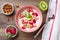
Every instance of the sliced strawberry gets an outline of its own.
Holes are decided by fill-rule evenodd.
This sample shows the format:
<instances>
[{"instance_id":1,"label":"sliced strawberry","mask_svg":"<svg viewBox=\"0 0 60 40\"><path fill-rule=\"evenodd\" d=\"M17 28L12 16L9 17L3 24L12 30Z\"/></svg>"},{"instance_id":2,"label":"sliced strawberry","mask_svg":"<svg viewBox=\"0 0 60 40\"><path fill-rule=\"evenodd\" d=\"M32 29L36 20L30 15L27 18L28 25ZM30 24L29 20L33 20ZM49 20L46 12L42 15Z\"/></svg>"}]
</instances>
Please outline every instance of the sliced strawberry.
<instances>
[{"instance_id":1,"label":"sliced strawberry","mask_svg":"<svg viewBox=\"0 0 60 40\"><path fill-rule=\"evenodd\" d=\"M38 14L36 13L32 13L33 16L38 16Z\"/></svg>"},{"instance_id":2,"label":"sliced strawberry","mask_svg":"<svg viewBox=\"0 0 60 40\"><path fill-rule=\"evenodd\" d=\"M33 12L33 9L32 8L28 8L27 12Z\"/></svg>"},{"instance_id":3,"label":"sliced strawberry","mask_svg":"<svg viewBox=\"0 0 60 40\"><path fill-rule=\"evenodd\" d=\"M22 14L20 14L20 18L24 18L24 15Z\"/></svg>"},{"instance_id":4,"label":"sliced strawberry","mask_svg":"<svg viewBox=\"0 0 60 40\"><path fill-rule=\"evenodd\" d=\"M26 25L23 25L22 29L25 29L26 27Z\"/></svg>"},{"instance_id":5,"label":"sliced strawberry","mask_svg":"<svg viewBox=\"0 0 60 40\"><path fill-rule=\"evenodd\" d=\"M11 30L11 34L16 34L16 28L12 28Z\"/></svg>"},{"instance_id":6,"label":"sliced strawberry","mask_svg":"<svg viewBox=\"0 0 60 40\"><path fill-rule=\"evenodd\" d=\"M32 20L27 22L30 24L33 25L33 21Z\"/></svg>"},{"instance_id":7,"label":"sliced strawberry","mask_svg":"<svg viewBox=\"0 0 60 40\"><path fill-rule=\"evenodd\" d=\"M33 23L36 23L36 21L37 20L33 19Z\"/></svg>"},{"instance_id":8,"label":"sliced strawberry","mask_svg":"<svg viewBox=\"0 0 60 40\"><path fill-rule=\"evenodd\" d=\"M11 30L11 28L9 26L6 30L6 32L10 32Z\"/></svg>"},{"instance_id":9,"label":"sliced strawberry","mask_svg":"<svg viewBox=\"0 0 60 40\"><path fill-rule=\"evenodd\" d=\"M29 22L29 24L33 25L33 22Z\"/></svg>"},{"instance_id":10,"label":"sliced strawberry","mask_svg":"<svg viewBox=\"0 0 60 40\"><path fill-rule=\"evenodd\" d=\"M30 28L33 28L33 25L30 25Z\"/></svg>"},{"instance_id":11,"label":"sliced strawberry","mask_svg":"<svg viewBox=\"0 0 60 40\"><path fill-rule=\"evenodd\" d=\"M26 24L28 22L26 20L22 19L22 24Z\"/></svg>"}]
</instances>

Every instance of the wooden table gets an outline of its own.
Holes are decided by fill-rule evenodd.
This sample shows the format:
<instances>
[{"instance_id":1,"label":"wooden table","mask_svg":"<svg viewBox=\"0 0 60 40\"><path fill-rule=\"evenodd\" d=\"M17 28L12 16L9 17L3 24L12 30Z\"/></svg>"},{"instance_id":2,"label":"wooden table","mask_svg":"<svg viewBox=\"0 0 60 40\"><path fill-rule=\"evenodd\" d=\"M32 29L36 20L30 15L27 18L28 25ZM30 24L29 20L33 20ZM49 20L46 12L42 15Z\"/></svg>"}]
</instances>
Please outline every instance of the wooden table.
<instances>
[{"instance_id":1,"label":"wooden table","mask_svg":"<svg viewBox=\"0 0 60 40\"><path fill-rule=\"evenodd\" d=\"M13 14L9 16L7 16L1 13L0 15L0 40L34 40L33 36L35 35L37 31L33 33L27 33L21 32L18 28L18 34L15 38L11 39L7 39L4 32L5 32L5 30L6 26L11 24L14 25L15 25L14 22L15 24L14 19L14 17L16 12L19 8L16 8L15 6L15 10ZM17 2L18 3L20 8L21 6L26 5L33 5L38 7L38 5L41 0L0 0L0 12L1 12L1 8L2 4L6 2L10 2L14 4L14 6ZM45 21L47 12L43 12L42 10L43 18L43 24ZM42 32L41 32L37 38L36 40L41 40ZM48 4L49 2L49 0L43 0L46 1ZM8 22L6 18L9 18L9 20Z\"/></svg>"}]
</instances>

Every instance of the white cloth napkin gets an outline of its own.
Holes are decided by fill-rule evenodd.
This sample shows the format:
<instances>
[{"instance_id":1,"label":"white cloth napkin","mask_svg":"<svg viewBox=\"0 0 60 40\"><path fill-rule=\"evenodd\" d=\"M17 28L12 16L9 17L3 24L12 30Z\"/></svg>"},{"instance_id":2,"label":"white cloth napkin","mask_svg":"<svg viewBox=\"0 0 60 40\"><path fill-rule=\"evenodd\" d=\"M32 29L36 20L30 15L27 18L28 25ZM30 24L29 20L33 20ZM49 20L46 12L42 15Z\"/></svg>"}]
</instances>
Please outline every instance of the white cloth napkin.
<instances>
[{"instance_id":1,"label":"white cloth napkin","mask_svg":"<svg viewBox=\"0 0 60 40\"><path fill-rule=\"evenodd\" d=\"M60 40L60 0L50 0L49 4L49 8L46 21L47 23L43 31L42 38L42 40ZM53 14L55 17L55 19L51 19L48 23L47 21L49 16L50 18Z\"/></svg>"}]
</instances>

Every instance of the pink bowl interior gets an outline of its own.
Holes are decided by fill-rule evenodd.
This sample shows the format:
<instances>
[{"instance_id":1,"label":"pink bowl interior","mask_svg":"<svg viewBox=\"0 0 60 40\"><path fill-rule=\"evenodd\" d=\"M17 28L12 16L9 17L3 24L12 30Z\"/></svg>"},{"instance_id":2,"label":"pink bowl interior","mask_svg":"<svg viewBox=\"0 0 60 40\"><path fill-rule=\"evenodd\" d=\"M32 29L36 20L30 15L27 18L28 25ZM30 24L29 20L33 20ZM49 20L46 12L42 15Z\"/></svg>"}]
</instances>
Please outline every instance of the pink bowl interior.
<instances>
[{"instance_id":1,"label":"pink bowl interior","mask_svg":"<svg viewBox=\"0 0 60 40\"><path fill-rule=\"evenodd\" d=\"M24 5L26 6L23 6L20 8L19 9L16 13L15 18L15 23L20 30L24 32L28 32L26 33L37 31L35 30L40 29L38 28L41 26L42 22L42 18L43 20L41 12L37 7L29 5ZM26 30L23 30L18 24L18 17L19 13L20 13L25 9L27 8L33 8L39 13L40 19L40 25L37 26L39 26L39 27L34 27L34 30L28 30L30 31Z\"/></svg>"}]
</instances>

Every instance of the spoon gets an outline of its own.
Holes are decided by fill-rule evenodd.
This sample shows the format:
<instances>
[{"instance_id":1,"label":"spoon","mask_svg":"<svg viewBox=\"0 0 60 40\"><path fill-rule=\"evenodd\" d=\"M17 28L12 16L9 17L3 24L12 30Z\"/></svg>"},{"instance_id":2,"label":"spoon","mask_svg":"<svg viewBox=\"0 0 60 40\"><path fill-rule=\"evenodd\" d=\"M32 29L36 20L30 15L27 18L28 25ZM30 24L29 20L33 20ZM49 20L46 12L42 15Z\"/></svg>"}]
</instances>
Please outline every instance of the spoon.
<instances>
[{"instance_id":1,"label":"spoon","mask_svg":"<svg viewBox=\"0 0 60 40\"><path fill-rule=\"evenodd\" d=\"M42 30L45 26L50 20L55 18L55 16L53 14L52 17L48 17L47 21L48 20L44 25L43 25L41 29L39 29L39 31L34 35L34 39L37 38L37 37Z\"/></svg>"}]
</instances>

